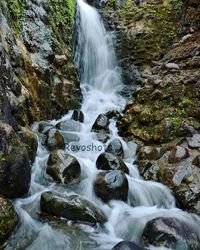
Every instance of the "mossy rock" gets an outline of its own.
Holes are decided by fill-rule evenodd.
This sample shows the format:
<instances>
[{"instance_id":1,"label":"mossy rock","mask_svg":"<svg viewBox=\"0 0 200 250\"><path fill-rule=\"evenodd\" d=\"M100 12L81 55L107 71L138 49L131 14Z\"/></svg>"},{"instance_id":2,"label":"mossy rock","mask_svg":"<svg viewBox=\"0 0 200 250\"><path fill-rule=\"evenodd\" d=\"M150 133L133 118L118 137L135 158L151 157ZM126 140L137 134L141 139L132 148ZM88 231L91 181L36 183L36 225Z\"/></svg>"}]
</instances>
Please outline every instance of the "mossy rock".
<instances>
[{"instance_id":1,"label":"mossy rock","mask_svg":"<svg viewBox=\"0 0 200 250\"><path fill-rule=\"evenodd\" d=\"M3 244L8 238L14 229L17 224L18 220L17 214L16 213L10 200L7 199L1 196L0 197L0 245L2 246ZM0 248L1 250L1 246Z\"/></svg>"}]
</instances>

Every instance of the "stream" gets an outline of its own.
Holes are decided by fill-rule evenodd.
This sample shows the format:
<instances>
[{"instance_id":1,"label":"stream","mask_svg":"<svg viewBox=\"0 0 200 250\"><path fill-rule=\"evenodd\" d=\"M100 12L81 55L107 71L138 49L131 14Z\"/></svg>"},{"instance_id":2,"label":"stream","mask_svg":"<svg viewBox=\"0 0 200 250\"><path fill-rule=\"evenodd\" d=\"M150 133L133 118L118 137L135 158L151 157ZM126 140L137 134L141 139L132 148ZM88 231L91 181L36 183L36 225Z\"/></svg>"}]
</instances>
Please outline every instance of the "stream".
<instances>
[{"instance_id":1,"label":"stream","mask_svg":"<svg viewBox=\"0 0 200 250\"><path fill-rule=\"evenodd\" d=\"M81 86L83 97L81 109L84 115L84 121L81 125L80 131L75 133L79 136L79 141L67 143L65 151L76 157L81 166L81 177L79 182L67 185L55 183L51 177L46 173L47 162L50 152L46 149L42 143L42 136L38 131L38 124L34 124L32 130L38 135L38 147L36 159L32 167L32 174L30 190L28 197L14 201L15 208L18 214L20 222L17 228L9 240L5 250L11 250L15 249L38 250L110 250L119 242L123 240L132 240L139 243L144 228L147 222L157 217L173 217L185 222L200 236L200 231L199 226L200 221L198 217L184 212L176 207L174 198L169 189L162 184L150 181L144 181L139 174L137 166L133 164L136 158L136 151L137 145L133 142L128 142L122 139L118 134L115 119L111 119L109 126L109 139L106 143L102 143L97 137L95 132L91 132L91 128L99 114L104 114L109 111L115 111L122 112L126 104L126 99L119 94L124 88L115 55L113 43L113 35L106 31L100 16L95 8L90 6L82 0L77 0L76 28L74 59L80 74ZM100 154L111 141L117 138L122 142L124 153L124 160L129 170L129 174L126 174L129 187L127 203L119 200L113 200L108 203L104 203L101 199L96 196L93 189L93 184L96 176L99 171L96 167L96 160ZM52 191L61 195L74 194L78 194L90 201L105 214L107 221L103 226L98 225L94 226L63 220L60 222L54 221L50 222L40 217L40 200L41 194L46 191ZM49 121L54 126L60 122L70 120L73 110L58 120ZM79 150L73 152L70 146L74 143L80 146ZM95 145L95 150L85 150L85 147ZM181 245L176 248L182 250L187 249L186 246ZM61 133L65 136L69 131L61 129ZM156 248L152 246L150 249L159 249L163 250L165 248Z\"/></svg>"}]
</instances>

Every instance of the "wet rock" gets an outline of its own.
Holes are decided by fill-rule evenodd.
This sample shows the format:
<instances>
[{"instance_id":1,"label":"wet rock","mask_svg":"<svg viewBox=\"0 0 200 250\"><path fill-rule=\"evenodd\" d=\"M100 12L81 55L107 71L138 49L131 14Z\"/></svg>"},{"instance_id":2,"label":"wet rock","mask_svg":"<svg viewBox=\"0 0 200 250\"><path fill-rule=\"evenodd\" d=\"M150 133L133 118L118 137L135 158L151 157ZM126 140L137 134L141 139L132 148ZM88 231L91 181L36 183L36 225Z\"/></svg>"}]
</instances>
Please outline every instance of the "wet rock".
<instances>
[{"instance_id":1,"label":"wet rock","mask_svg":"<svg viewBox=\"0 0 200 250\"><path fill-rule=\"evenodd\" d=\"M110 138L108 134L107 134L105 130L101 130L96 133L96 138L103 143L106 143L109 139Z\"/></svg>"},{"instance_id":2,"label":"wet rock","mask_svg":"<svg viewBox=\"0 0 200 250\"><path fill-rule=\"evenodd\" d=\"M65 147L64 139L62 135L57 129L53 128L49 130L48 130L43 137L42 144L47 147L48 150L52 151L56 149L64 149Z\"/></svg>"},{"instance_id":3,"label":"wet rock","mask_svg":"<svg viewBox=\"0 0 200 250\"><path fill-rule=\"evenodd\" d=\"M112 140L107 147L105 151L109 153L111 153L117 156L122 158L124 157L124 153L122 144L120 140L121 139L116 138Z\"/></svg>"},{"instance_id":4,"label":"wet rock","mask_svg":"<svg viewBox=\"0 0 200 250\"><path fill-rule=\"evenodd\" d=\"M166 69L175 70L180 70L179 66L177 65L179 64L173 63L168 63L166 64L165 65Z\"/></svg>"},{"instance_id":5,"label":"wet rock","mask_svg":"<svg viewBox=\"0 0 200 250\"><path fill-rule=\"evenodd\" d=\"M46 172L57 182L62 182L66 184L70 182L79 178L81 173L81 168L79 163L75 157L74 157L62 150L54 150L49 156L47 163L47 167Z\"/></svg>"},{"instance_id":6,"label":"wet rock","mask_svg":"<svg viewBox=\"0 0 200 250\"><path fill-rule=\"evenodd\" d=\"M188 149L180 146L177 146L173 148L170 152L169 158L168 159L169 163L176 163L180 161L189 157L189 153Z\"/></svg>"},{"instance_id":7,"label":"wet rock","mask_svg":"<svg viewBox=\"0 0 200 250\"><path fill-rule=\"evenodd\" d=\"M99 155L96 162L96 166L98 169L105 170L120 170L128 174L129 172L128 168L124 162L118 157L111 153L104 152Z\"/></svg>"},{"instance_id":8,"label":"wet rock","mask_svg":"<svg viewBox=\"0 0 200 250\"><path fill-rule=\"evenodd\" d=\"M94 184L94 190L97 196L101 198L104 202L108 202L113 199L125 201L126 202L127 201L128 191L128 181L125 175L122 171L116 170L112 171L102 171L97 174Z\"/></svg>"},{"instance_id":9,"label":"wet rock","mask_svg":"<svg viewBox=\"0 0 200 250\"><path fill-rule=\"evenodd\" d=\"M102 212L92 204L92 203L78 195L71 195L63 197L60 196L51 192L44 192L41 196L40 207L41 205L41 211L50 215L61 217L65 218L69 220L82 222L89 223L103 223L107 220L106 219Z\"/></svg>"},{"instance_id":10,"label":"wet rock","mask_svg":"<svg viewBox=\"0 0 200 250\"><path fill-rule=\"evenodd\" d=\"M142 237L143 241L147 246L151 245L156 246L177 249L181 247L181 249L199 249L200 243L200 242L197 235L186 223L175 218L168 218L160 217L152 220L147 223L144 230Z\"/></svg>"},{"instance_id":11,"label":"wet rock","mask_svg":"<svg viewBox=\"0 0 200 250\"><path fill-rule=\"evenodd\" d=\"M79 135L77 133L71 132L61 131L64 138L64 142L66 143L66 147L68 146L70 142L78 142L80 139Z\"/></svg>"},{"instance_id":12,"label":"wet rock","mask_svg":"<svg viewBox=\"0 0 200 250\"><path fill-rule=\"evenodd\" d=\"M54 128L54 126L48 122L44 121L42 121L38 123L38 132L43 134L47 133L50 129Z\"/></svg>"},{"instance_id":13,"label":"wet rock","mask_svg":"<svg viewBox=\"0 0 200 250\"><path fill-rule=\"evenodd\" d=\"M168 149L163 147L149 146L143 146L142 148L141 146L138 153L139 159L144 160L157 160L162 157L167 150Z\"/></svg>"},{"instance_id":14,"label":"wet rock","mask_svg":"<svg viewBox=\"0 0 200 250\"><path fill-rule=\"evenodd\" d=\"M27 193L29 189L29 187L31 176L31 166L30 166L28 154L24 145L19 138L12 128L12 127L4 123L0 123L0 193L4 196L10 198L14 198L19 197Z\"/></svg>"},{"instance_id":15,"label":"wet rock","mask_svg":"<svg viewBox=\"0 0 200 250\"><path fill-rule=\"evenodd\" d=\"M121 115L118 111L114 110L113 111L109 111L104 115L106 115L108 119L119 119L117 118L121 117Z\"/></svg>"},{"instance_id":16,"label":"wet rock","mask_svg":"<svg viewBox=\"0 0 200 250\"><path fill-rule=\"evenodd\" d=\"M2 246L3 244L8 238L14 229L18 222L18 217L15 211L11 201L1 196L0 197L0 245Z\"/></svg>"},{"instance_id":17,"label":"wet rock","mask_svg":"<svg viewBox=\"0 0 200 250\"><path fill-rule=\"evenodd\" d=\"M157 171L157 180L168 186L173 192L179 205L179 207L190 212L200 214L199 200L200 198L200 169L197 167L193 165L188 162L186 163L183 162L183 165L178 165L170 164L168 165L163 162L160 166Z\"/></svg>"},{"instance_id":18,"label":"wet rock","mask_svg":"<svg viewBox=\"0 0 200 250\"><path fill-rule=\"evenodd\" d=\"M104 114L100 114L97 118L92 127L92 132L98 132L102 130L103 130L107 133L109 133L109 127L108 129L109 121L108 117Z\"/></svg>"},{"instance_id":19,"label":"wet rock","mask_svg":"<svg viewBox=\"0 0 200 250\"><path fill-rule=\"evenodd\" d=\"M188 143L189 147L194 148L200 148L200 134L195 134L195 136L194 134L192 138L188 140Z\"/></svg>"},{"instance_id":20,"label":"wet rock","mask_svg":"<svg viewBox=\"0 0 200 250\"><path fill-rule=\"evenodd\" d=\"M146 250L135 243L136 242L131 241L122 241L120 242L111 249L114 250Z\"/></svg>"},{"instance_id":21,"label":"wet rock","mask_svg":"<svg viewBox=\"0 0 200 250\"><path fill-rule=\"evenodd\" d=\"M27 128L25 127L21 127L21 131L18 134L21 140L25 145L30 159L32 163L34 162L37 150L38 145L37 136L31 131Z\"/></svg>"},{"instance_id":22,"label":"wet rock","mask_svg":"<svg viewBox=\"0 0 200 250\"><path fill-rule=\"evenodd\" d=\"M63 131L74 132L80 132L81 128L81 124L77 121L73 120L67 120L62 122L61 122L56 125L57 128Z\"/></svg>"},{"instance_id":23,"label":"wet rock","mask_svg":"<svg viewBox=\"0 0 200 250\"><path fill-rule=\"evenodd\" d=\"M193 159L192 164L200 168L200 155L198 155Z\"/></svg>"},{"instance_id":24,"label":"wet rock","mask_svg":"<svg viewBox=\"0 0 200 250\"><path fill-rule=\"evenodd\" d=\"M84 122L84 115L82 111L80 110L75 109L73 112L71 119L76 120L74 121Z\"/></svg>"}]
</instances>

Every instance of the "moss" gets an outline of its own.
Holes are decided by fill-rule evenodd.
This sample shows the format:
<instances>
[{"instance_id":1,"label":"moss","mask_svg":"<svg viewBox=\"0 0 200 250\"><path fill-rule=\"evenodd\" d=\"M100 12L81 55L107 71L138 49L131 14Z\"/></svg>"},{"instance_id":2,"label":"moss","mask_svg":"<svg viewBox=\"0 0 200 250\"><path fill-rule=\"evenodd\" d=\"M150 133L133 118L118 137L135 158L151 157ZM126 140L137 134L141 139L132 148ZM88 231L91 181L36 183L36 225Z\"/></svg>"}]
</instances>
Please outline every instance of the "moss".
<instances>
[{"instance_id":1,"label":"moss","mask_svg":"<svg viewBox=\"0 0 200 250\"><path fill-rule=\"evenodd\" d=\"M135 6L132 0L126 0L124 5L122 8L118 8L117 13L119 22L123 24L127 29L126 33L123 35L123 39L124 47L127 47L129 54L133 54L133 57L136 58L134 63L142 66L148 64L152 64L153 60L158 60L162 57L164 52L170 47L172 43L178 37L177 32L180 19L180 13L182 2L181 0L166 0L159 2L154 1L147 3L140 7ZM111 0L108 3L114 2ZM134 40L133 38L134 34L135 36ZM109 3L107 7L109 7Z\"/></svg>"},{"instance_id":2,"label":"moss","mask_svg":"<svg viewBox=\"0 0 200 250\"><path fill-rule=\"evenodd\" d=\"M24 19L24 12L26 8L26 0L7 0L8 7L10 12L11 18L10 17L12 27L13 27L17 35L19 35L21 29L22 23Z\"/></svg>"},{"instance_id":3,"label":"moss","mask_svg":"<svg viewBox=\"0 0 200 250\"><path fill-rule=\"evenodd\" d=\"M74 20L75 10L75 1L73 0L68 0L64 1L60 0L50 0L51 7L52 7L50 12L49 17L51 24L52 29L56 36L59 41L59 42L63 43L63 41L68 44L71 36L71 32Z\"/></svg>"},{"instance_id":4,"label":"moss","mask_svg":"<svg viewBox=\"0 0 200 250\"><path fill-rule=\"evenodd\" d=\"M4 242L9 236L12 231L15 227L17 223L17 216L13 207L12 203L8 200L2 197L0 197L0 244L2 245Z\"/></svg>"}]
</instances>

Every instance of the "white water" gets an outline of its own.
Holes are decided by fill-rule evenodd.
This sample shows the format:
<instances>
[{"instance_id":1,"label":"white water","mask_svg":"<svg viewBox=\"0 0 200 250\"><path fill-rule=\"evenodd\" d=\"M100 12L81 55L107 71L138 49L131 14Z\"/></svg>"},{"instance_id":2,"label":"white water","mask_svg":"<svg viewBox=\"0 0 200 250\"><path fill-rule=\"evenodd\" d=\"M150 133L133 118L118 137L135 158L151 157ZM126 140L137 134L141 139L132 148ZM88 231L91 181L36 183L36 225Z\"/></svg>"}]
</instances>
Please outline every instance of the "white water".
<instances>
[{"instance_id":1,"label":"white water","mask_svg":"<svg viewBox=\"0 0 200 250\"><path fill-rule=\"evenodd\" d=\"M95 165L96 159L101 152L68 152L77 158L81 165L82 176L79 184L71 186L55 184L51 178L45 172L49 152L41 145L41 138L38 134L39 145L35 162L33 166L32 175L31 186L28 198L15 200L15 207L18 213L20 220L20 225L9 241L6 250L18 249L37 250L95 250L109 250L121 240L133 240L139 243L140 238L144 227L147 221L160 216L171 217L175 217L187 223L200 235L198 226L200 222L198 218L190 215L176 208L174 199L167 187L161 184L142 180L139 174L136 166L132 164L134 162L136 145L132 142L127 143L121 139L125 153L125 161L129 169L130 174L127 176L129 184L128 204L121 201L113 201L108 204L104 204L100 199L96 197L93 191L93 181L98 171ZM126 102L122 97L117 94L117 90L122 86L119 70L116 63L114 51L112 45L112 37L106 32L102 22L97 11L88 5L82 0L78 0L78 7L77 21L79 25L75 58L77 65L80 69L81 75L81 85L83 93L83 103L81 109L85 116L85 120L81 127L80 138L79 145L87 145L92 143L103 146L103 144L96 139L95 134L90 132L92 124L100 113L104 113L110 110L117 110L122 111ZM89 226L81 225L80 228L65 222L62 228L51 223L45 222L39 219L38 213L40 209L39 205L41 193L47 190L54 190L61 194L74 192L80 194L95 204L104 212L108 220L105 224L103 228L93 228ZM118 136L114 120L110 125L110 141ZM72 113L70 112L60 120L70 119ZM32 129L37 133L37 123ZM53 125L59 121L52 121ZM182 246L178 250L184 250Z\"/></svg>"}]
</instances>

